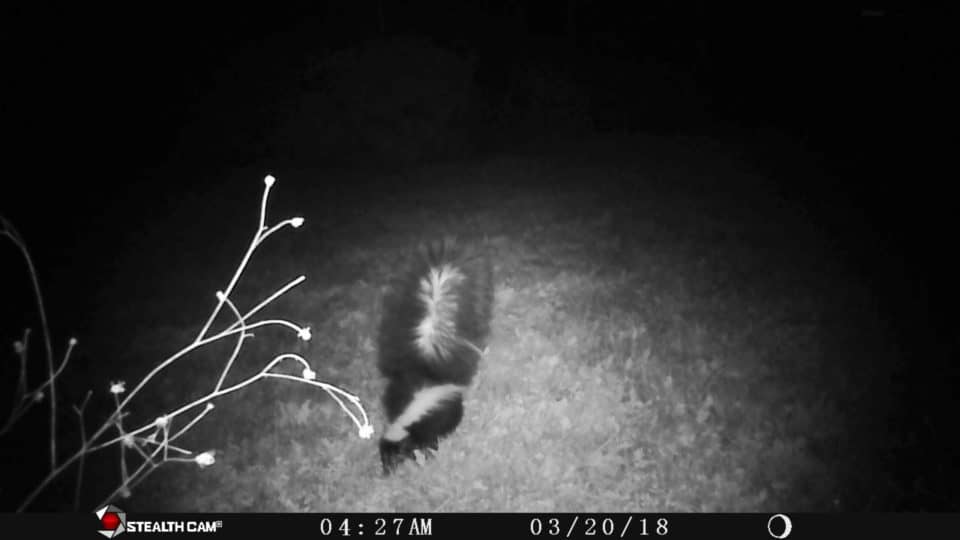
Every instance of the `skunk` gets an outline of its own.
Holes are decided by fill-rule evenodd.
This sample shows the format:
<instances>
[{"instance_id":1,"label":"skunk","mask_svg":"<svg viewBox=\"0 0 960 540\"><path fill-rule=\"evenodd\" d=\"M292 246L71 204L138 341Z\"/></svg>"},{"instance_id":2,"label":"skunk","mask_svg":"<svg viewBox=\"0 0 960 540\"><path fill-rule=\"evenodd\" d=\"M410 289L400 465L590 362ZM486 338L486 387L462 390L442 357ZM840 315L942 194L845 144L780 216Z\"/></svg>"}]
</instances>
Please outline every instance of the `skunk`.
<instances>
[{"instance_id":1,"label":"skunk","mask_svg":"<svg viewBox=\"0 0 960 540\"><path fill-rule=\"evenodd\" d=\"M461 246L453 239L448 238L421 247L407 269L399 275L383 298L383 309L378 338L378 368L387 381L382 400L388 423L379 445L384 474L389 475L406 459L415 459L414 450L437 451L440 439L455 431L463 416L463 395L475 374L490 332L493 297L492 265L485 251Z\"/></svg>"}]
</instances>

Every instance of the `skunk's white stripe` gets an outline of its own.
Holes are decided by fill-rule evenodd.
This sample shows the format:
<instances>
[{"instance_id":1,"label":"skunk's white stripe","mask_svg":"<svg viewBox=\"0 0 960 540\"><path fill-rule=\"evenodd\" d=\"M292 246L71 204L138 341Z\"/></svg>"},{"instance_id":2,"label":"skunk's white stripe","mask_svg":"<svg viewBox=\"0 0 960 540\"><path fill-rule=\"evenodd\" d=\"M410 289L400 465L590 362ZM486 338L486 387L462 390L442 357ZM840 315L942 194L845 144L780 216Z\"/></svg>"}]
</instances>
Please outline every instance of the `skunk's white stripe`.
<instances>
[{"instance_id":1,"label":"skunk's white stripe","mask_svg":"<svg viewBox=\"0 0 960 540\"><path fill-rule=\"evenodd\" d=\"M416 329L415 345L425 357L434 360L445 356L455 343L456 335L455 323L458 304L454 288L464 280L465 276L456 268L448 264L438 267L431 267L427 276L421 278L419 298L425 308L425 316Z\"/></svg>"},{"instance_id":2,"label":"skunk's white stripe","mask_svg":"<svg viewBox=\"0 0 960 540\"><path fill-rule=\"evenodd\" d=\"M436 408L444 401L462 394L467 387L453 384L442 384L444 385L431 386L423 388L414 393L413 399L400 416L399 415L386 430L383 438L392 442L399 442L408 436L407 428Z\"/></svg>"}]
</instances>

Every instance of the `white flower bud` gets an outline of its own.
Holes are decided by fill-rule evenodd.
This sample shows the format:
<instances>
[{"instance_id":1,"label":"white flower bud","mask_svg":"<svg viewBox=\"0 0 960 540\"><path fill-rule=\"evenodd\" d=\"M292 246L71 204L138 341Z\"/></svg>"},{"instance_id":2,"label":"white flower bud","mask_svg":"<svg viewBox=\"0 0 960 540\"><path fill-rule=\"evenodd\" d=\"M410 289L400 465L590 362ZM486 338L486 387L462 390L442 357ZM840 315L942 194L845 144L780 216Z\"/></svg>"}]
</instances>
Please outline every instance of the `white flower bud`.
<instances>
[{"instance_id":1,"label":"white flower bud","mask_svg":"<svg viewBox=\"0 0 960 540\"><path fill-rule=\"evenodd\" d=\"M215 457L213 451L208 451L197 455L194 460L200 468L204 468L213 465L215 462Z\"/></svg>"}]
</instances>

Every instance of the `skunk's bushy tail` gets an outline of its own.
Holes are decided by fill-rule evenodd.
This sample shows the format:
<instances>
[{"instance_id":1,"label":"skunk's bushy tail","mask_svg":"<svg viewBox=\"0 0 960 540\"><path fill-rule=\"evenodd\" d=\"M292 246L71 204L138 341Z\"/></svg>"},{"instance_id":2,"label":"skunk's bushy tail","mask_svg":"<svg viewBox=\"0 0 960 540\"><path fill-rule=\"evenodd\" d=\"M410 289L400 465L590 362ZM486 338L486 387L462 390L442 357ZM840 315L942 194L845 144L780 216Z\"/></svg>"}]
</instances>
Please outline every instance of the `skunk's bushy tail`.
<instances>
[{"instance_id":1,"label":"skunk's bushy tail","mask_svg":"<svg viewBox=\"0 0 960 540\"><path fill-rule=\"evenodd\" d=\"M450 238L422 247L407 270L401 273L384 297L383 312L378 339L378 367L387 380L383 403L389 424L380 443L384 471L388 473L417 449L436 449L440 438L454 431L462 418L462 396L477 370L490 331L493 297L492 264L484 250L462 246Z\"/></svg>"}]
</instances>

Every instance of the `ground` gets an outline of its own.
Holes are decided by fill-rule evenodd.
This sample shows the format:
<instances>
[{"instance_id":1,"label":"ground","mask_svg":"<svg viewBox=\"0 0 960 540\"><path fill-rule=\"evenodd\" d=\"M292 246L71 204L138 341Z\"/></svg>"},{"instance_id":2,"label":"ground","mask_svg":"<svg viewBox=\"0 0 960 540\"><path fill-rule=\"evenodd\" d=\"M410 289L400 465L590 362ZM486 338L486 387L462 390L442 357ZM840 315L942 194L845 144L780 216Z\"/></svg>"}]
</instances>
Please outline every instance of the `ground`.
<instances>
[{"instance_id":1,"label":"ground","mask_svg":"<svg viewBox=\"0 0 960 540\"><path fill-rule=\"evenodd\" d=\"M214 415L197 426L185 444L217 450L217 464L204 470L167 464L137 488L124 509L203 511L709 511L835 510L884 508L900 488L884 464L892 458L893 440L886 432L891 405L882 399L894 366L876 306L825 226L778 192L770 171L709 140L680 139L640 152L623 150L500 154L394 172L279 171L268 222L302 214L306 226L272 238L257 254L234 299L245 306L301 273L308 280L272 306L272 312L311 326L314 338L308 347L281 333L260 332L245 348L235 370L253 369L289 349L309 358L320 378L359 395L378 432L371 441L358 438L354 426L322 391L282 381L267 381L220 400ZM424 467L408 466L391 478L381 478L375 440L382 426L374 344L381 291L403 254L419 241L441 233L484 244L495 254L496 294L492 340L476 381L467 398L465 421ZM119 279L149 281L150 287L127 289L142 308L109 316L126 319L123 356L161 358L191 340L241 252L257 216L253 196L236 197L247 207L230 206L230 193L257 193L259 178L246 170L225 189L171 199L172 212L146 225L138 241L163 255L137 255L126 262L145 266L144 275ZM211 348L159 381L150 405L167 407L211 385L229 349Z\"/></svg>"}]
</instances>

